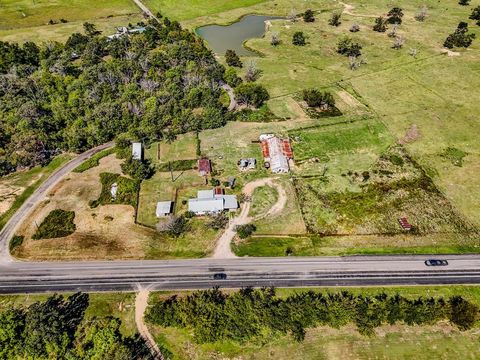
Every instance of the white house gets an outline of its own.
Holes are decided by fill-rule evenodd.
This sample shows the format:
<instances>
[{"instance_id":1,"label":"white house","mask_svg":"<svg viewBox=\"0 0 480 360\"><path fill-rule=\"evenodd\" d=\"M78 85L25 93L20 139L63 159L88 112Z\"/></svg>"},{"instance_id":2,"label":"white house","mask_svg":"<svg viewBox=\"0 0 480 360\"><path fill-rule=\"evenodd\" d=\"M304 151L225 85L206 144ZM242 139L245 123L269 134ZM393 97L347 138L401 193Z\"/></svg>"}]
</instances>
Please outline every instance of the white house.
<instances>
[{"instance_id":1,"label":"white house","mask_svg":"<svg viewBox=\"0 0 480 360\"><path fill-rule=\"evenodd\" d=\"M198 215L215 214L224 211L233 211L239 208L237 197L233 195L216 194L214 189L209 190L200 190L197 194L197 198L189 199L188 204L188 210Z\"/></svg>"}]
</instances>

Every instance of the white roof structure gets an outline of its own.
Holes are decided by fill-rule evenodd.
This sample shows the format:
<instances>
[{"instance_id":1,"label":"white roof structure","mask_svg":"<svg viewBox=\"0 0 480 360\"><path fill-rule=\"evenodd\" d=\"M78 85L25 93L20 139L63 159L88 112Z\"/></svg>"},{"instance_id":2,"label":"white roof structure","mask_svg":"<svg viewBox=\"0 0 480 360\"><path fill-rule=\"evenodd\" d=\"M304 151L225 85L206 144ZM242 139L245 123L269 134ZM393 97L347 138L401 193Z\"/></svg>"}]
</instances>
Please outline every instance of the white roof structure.
<instances>
[{"instance_id":1,"label":"white roof structure","mask_svg":"<svg viewBox=\"0 0 480 360\"><path fill-rule=\"evenodd\" d=\"M171 213L172 205L172 201L160 201L162 202L157 202L156 211L156 216L158 217L165 216Z\"/></svg>"},{"instance_id":2,"label":"white roof structure","mask_svg":"<svg viewBox=\"0 0 480 360\"><path fill-rule=\"evenodd\" d=\"M282 147L282 142L279 138L274 136L275 137L270 137L266 139L268 145L270 157L270 168L273 173L288 173L289 169L288 159L283 152Z\"/></svg>"},{"instance_id":3,"label":"white roof structure","mask_svg":"<svg viewBox=\"0 0 480 360\"><path fill-rule=\"evenodd\" d=\"M198 197L194 199L189 199L188 204L188 210L195 213L197 215L202 215L221 212L225 210L234 210L238 208L238 203L237 199L235 195L226 195L214 194L214 189L210 190L202 190L198 191Z\"/></svg>"},{"instance_id":4,"label":"white roof structure","mask_svg":"<svg viewBox=\"0 0 480 360\"><path fill-rule=\"evenodd\" d=\"M135 160L142 160L143 158L143 148L142 143L137 142L133 142L135 143L132 143L132 158Z\"/></svg>"}]
</instances>

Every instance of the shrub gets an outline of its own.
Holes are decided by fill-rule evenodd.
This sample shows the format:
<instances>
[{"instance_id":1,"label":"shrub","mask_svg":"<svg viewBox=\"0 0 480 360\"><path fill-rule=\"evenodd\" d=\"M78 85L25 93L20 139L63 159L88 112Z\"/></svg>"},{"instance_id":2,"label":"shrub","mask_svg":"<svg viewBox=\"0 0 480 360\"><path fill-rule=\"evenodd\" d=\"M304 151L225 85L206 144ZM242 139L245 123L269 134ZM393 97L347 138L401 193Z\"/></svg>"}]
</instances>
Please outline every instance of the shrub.
<instances>
[{"instance_id":1,"label":"shrub","mask_svg":"<svg viewBox=\"0 0 480 360\"><path fill-rule=\"evenodd\" d=\"M243 239L244 239L248 237L255 231L256 231L256 226L253 224L247 224L243 225L237 225L235 228L235 230L240 238Z\"/></svg>"},{"instance_id":2,"label":"shrub","mask_svg":"<svg viewBox=\"0 0 480 360\"><path fill-rule=\"evenodd\" d=\"M335 102L333 97L331 93L327 92L322 92L316 89L307 89L302 92L303 99L309 107L319 107L323 109L327 109L335 106Z\"/></svg>"},{"instance_id":3,"label":"shrub","mask_svg":"<svg viewBox=\"0 0 480 360\"><path fill-rule=\"evenodd\" d=\"M228 215L226 213L222 212L217 214L209 216L209 221L204 225L208 228L215 229L213 230L225 229L229 221Z\"/></svg>"},{"instance_id":4,"label":"shrub","mask_svg":"<svg viewBox=\"0 0 480 360\"><path fill-rule=\"evenodd\" d=\"M116 149L114 148L110 148L99 152L78 166L73 170L73 172L80 173L92 168L98 166L99 164L100 159L109 155L115 153Z\"/></svg>"},{"instance_id":5,"label":"shrub","mask_svg":"<svg viewBox=\"0 0 480 360\"><path fill-rule=\"evenodd\" d=\"M476 305L469 302L459 296L454 296L449 300L450 307L450 311L449 318L451 322L458 326L460 330L467 330L473 327L474 324L478 317L478 313L479 309Z\"/></svg>"},{"instance_id":6,"label":"shrub","mask_svg":"<svg viewBox=\"0 0 480 360\"><path fill-rule=\"evenodd\" d=\"M360 27L359 24L355 23L350 27L349 31L352 32L356 32L360 31Z\"/></svg>"},{"instance_id":7,"label":"shrub","mask_svg":"<svg viewBox=\"0 0 480 360\"><path fill-rule=\"evenodd\" d=\"M58 238L67 236L75 232L76 228L75 223L74 225L75 212L71 211L67 211L60 209L52 210L42 222L35 233L32 237L32 239L41 239Z\"/></svg>"},{"instance_id":8,"label":"shrub","mask_svg":"<svg viewBox=\"0 0 480 360\"><path fill-rule=\"evenodd\" d=\"M465 22L460 22L457 27L454 33L450 34L447 38L444 43L444 47L449 48L458 47L462 47L466 48L470 46L474 39L475 39L476 35L468 32L468 24Z\"/></svg>"},{"instance_id":9,"label":"shrub","mask_svg":"<svg viewBox=\"0 0 480 360\"><path fill-rule=\"evenodd\" d=\"M149 160L144 160L142 161L134 159L130 156L121 166L122 171L126 174L137 180L141 180L150 178L154 174L154 170L151 166Z\"/></svg>"},{"instance_id":10,"label":"shrub","mask_svg":"<svg viewBox=\"0 0 480 360\"><path fill-rule=\"evenodd\" d=\"M292 44L298 46L302 46L306 45L306 38L303 32L295 32L292 38Z\"/></svg>"},{"instance_id":11,"label":"shrub","mask_svg":"<svg viewBox=\"0 0 480 360\"><path fill-rule=\"evenodd\" d=\"M329 25L337 27L341 24L340 18L341 20L341 13L333 13L331 17L328 22L329 24Z\"/></svg>"},{"instance_id":12,"label":"shrub","mask_svg":"<svg viewBox=\"0 0 480 360\"><path fill-rule=\"evenodd\" d=\"M140 189L140 181L138 180L131 179L112 173L100 173L100 179L102 186L102 190L98 199L90 202L90 207L94 208L100 205L113 204L124 204L133 206L136 210L138 193ZM113 183L117 183L117 195L115 199L112 198L111 190Z\"/></svg>"},{"instance_id":13,"label":"shrub","mask_svg":"<svg viewBox=\"0 0 480 360\"><path fill-rule=\"evenodd\" d=\"M449 160L450 160L453 165L461 167L463 164L463 160L467 153L457 148L451 147L447 147L441 155L443 157Z\"/></svg>"},{"instance_id":14,"label":"shrub","mask_svg":"<svg viewBox=\"0 0 480 360\"><path fill-rule=\"evenodd\" d=\"M402 22L402 17L404 16L403 11L401 8L395 7L389 11L387 15L388 19L387 18L388 23L393 24L401 24Z\"/></svg>"},{"instance_id":15,"label":"shrub","mask_svg":"<svg viewBox=\"0 0 480 360\"><path fill-rule=\"evenodd\" d=\"M227 84L232 87L236 87L238 85L242 82L242 79L238 76L236 70L232 67L228 67L230 68L227 68L224 75L224 79Z\"/></svg>"},{"instance_id":16,"label":"shrub","mask_svg":"<svg viewBox=\"0 0 480 360\"><path fill-rule=\"evenodd\" d=\"M471 16L470 14L469 18L473 20L477 20L477 25L480 25L480 5L476 7L472 10Z\"/></svg>"},{"instance_id":17,"label":"shrub","mask_svg":"<svg viewBox=\"0 0 480 360\"><path fill-rule=\"evenodd\" d=\"M345 37L338 42L337 47L337 53L347 56L352 56L357 57L361 56L361 54L362 46L358 43L353 43L352 39Z\"/></svg>"},{"instance_id":18,"label":"shrub","mask_svg":"<svg viewBox=\"0 0 480 360\"><path fill-rule=\"evenodd\" d=\"M470 4L470 0L459 0L458 3L463 6L468 6Z\"/></svg>"},{"instance_id":19,"label":"shrub","mask_svg":"<svg viewBox=\"0 0 480 360\"><path fill-rule=\"evenodd\" d=\"M168 220L168 222L159 227L159 232L164 232L173 237L178 237L189 230L190 228L187 217L184 215L179 216L171 216Z\"/></svg>"},{"instance_id":20,"label":"shrub","mask_svg":"<svg viewBox=\"0 0 480 360\"><path fill-rule=\"evenodd\" d=\"M271 44L272 46L276 46L280 44L281 43L279 34L277 32L273 32L275 33L272 33L271 40Z\"/></svg>"},{"instance_id":21,"label":"shrub","mask_svg":"<svg viewBox=\"0 0 480 360\"><path fill-rule=\"evenodd\" d=\"M381 16L375 19L375 23L373 27L373 30L377 32L385 32L387 29L387 20L383 17Z\"/></svg>"},{"instance_id":22,"label":"shrub","mask_svg":"<svg viewBox=\"0 0 480 360\"><path fill-rule=\"evenodd\" d=\"M227 65L241 68L243 65L239 57L234 50L229 50L231 49L227 50L225 54L225 58Z\"/></svg>"},{"instance_id":23,"label":"shrub","mask_svg":"<svg viewBox=\"0 0 480 360\"><path fill-rule=\"evenodd\" d=\"M9 249L11 253L18 247L22 245L24 240L24 236L16 235L14 235L9 244Z\"/></svg>"},{"instance_id":24,"label":"shrub","mask_svg":"<svg viewBox=\"0 0 480 360\"><path fill-rule=\"evenodd\" d=\"M306 22L314 22L315 20L314 14L312 10L311 9L307 9L304 13L303 16L303 20Z\"/></svg>"},{"instance_id":25,"label":"shrub","mask_svg":"<svg viewBox=\"0 0 480 360\"><path fill-rule=\"evenodd\" d=\"M269 99L269 95L266 89L262 85L251 83L241 83L235 90L235 94L236 98L239 103L244 104L248 106L260 107L263 103Z\"/></svg>"}]
</instances>

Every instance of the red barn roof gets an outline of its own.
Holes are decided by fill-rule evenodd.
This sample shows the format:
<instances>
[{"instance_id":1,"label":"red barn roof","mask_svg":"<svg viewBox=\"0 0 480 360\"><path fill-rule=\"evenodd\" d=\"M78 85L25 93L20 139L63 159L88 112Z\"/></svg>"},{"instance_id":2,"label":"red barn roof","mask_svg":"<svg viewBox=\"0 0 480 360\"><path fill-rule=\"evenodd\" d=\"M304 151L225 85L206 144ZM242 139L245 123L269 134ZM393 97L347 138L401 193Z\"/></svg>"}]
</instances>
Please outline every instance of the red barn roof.
<instances>
[{"instance_id":1,"label":"red barn roof","mask_svg":"<svg viewBox=\"0 0 480 360\"><path fill-rule=\"evenodd\" d=\"M282 142L282 149L285 156L289 158L293 158L293 151L291 147L290 141L287 139L283 139Z\"/></svg>"},{"instance_id":2,"label":"red barn roof","mask_svg":"<svg viewBox=\"0 0 480 360\"><path fill-rule=\"evenodd\" d=\"M209 174L211 171L211 163L209 159L204 158L198 160L198 169L201 174Z\"/></svg>"}]
</instances>

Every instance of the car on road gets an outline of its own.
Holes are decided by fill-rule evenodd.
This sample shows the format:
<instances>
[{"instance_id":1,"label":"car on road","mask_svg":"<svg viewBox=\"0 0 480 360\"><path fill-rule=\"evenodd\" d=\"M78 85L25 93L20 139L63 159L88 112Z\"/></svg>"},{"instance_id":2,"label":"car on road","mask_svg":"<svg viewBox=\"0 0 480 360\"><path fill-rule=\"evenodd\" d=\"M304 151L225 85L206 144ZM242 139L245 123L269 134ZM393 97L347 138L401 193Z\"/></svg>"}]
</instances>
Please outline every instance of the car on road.
<instances>
[{"instance_id":1,"label":"car on road","mask_svg":"<svg viewBox=\"0 0 480 360\"><path fill-rule=\"evenodd\" d=\"M448 265L448 261L446 260L433 259L429 259L425 261L425 265L428 266L446 266Z\"/></svg>"},{"instance_id":2,"label":"car on road","mask_svg":"<svg viewBox=\"0 0 480 360\"><path fill-rule=\"evenodd\" d=\"M213 275L213 279L216 280L223 280L227 279L227 275L224 273L216 273Z\"/></svg>"}]
</instances>

